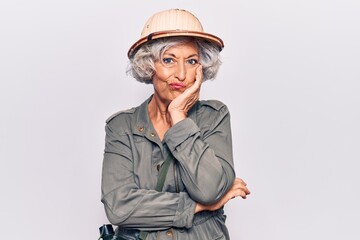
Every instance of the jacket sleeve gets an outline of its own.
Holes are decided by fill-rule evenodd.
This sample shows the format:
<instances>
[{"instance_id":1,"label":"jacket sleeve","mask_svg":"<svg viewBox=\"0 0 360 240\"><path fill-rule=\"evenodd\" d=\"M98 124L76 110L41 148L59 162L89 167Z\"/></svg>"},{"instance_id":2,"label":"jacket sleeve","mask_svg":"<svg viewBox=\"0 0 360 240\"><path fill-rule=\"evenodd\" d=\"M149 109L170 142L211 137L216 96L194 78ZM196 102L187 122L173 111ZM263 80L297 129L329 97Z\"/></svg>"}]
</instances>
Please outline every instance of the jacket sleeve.
<instances>
[{"instance_id":1,"label":"jacket sleeve","mask_svg":"<svg viewBox=\"0 0 360 240\"><path fill-rule=\"evenodd\" d=\"M133 162L129 137L126 133L122 134L114 131L108 123L106 126L106 140L102 174L102 198L101 200L104 204L107 216L110 222L115 225L120 225L129 228L134 228L142 230L159 230L166 229L170 227L182 227L191 228L194 215L195 202L184 192L180 193L158 192L154 190L140 189L136 183L133 168Z\"/></svg>"},{"instance_id":2,"label":"jacket sleeve","mask_svg":"<svg viewBox=\"0 0 360 240\"><path fill-rule=\"evenodd\" d=\"M227 191L232 185L235 178L235 174L233 165L232 144L230 122L230 115L227 106L223 105L219 109L206 113L199 123L200 127L191 119L187 118L179 122L170 128L165 135L164 139L179 164L181 178L191 198L196 202L204 204L209 204L217 202Z\"/></svg>"}]
</instances>

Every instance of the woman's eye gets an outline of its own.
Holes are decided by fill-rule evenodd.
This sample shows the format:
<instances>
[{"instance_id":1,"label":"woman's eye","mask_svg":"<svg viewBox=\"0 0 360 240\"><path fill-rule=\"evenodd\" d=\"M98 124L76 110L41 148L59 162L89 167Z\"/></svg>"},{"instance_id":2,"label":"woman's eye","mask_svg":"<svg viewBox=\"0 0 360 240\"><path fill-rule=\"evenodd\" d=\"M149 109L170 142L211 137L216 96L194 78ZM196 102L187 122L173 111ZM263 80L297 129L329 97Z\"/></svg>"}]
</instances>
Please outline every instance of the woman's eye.
<instances>
[{"instance_id":1,"label":"woman's eye","mask_svg":"<svg viewBox=\"0 0 360 240\"><path fill-rule=\"evenodd\" d=\"M168 64L173 63L174 62L172 58L163 58L163 63Z\"/></svg>"},{"instance_id":2,"label":"woman's eye","mask_svg":"<svg viewBox=\"0 0 360 240\"><path fill-rule=\"evenodd\" d=\"M189 58L188 63L192 65L196 65L198 62L198 60L194 59L190 59Z\"/></svg>"}]
</instances>

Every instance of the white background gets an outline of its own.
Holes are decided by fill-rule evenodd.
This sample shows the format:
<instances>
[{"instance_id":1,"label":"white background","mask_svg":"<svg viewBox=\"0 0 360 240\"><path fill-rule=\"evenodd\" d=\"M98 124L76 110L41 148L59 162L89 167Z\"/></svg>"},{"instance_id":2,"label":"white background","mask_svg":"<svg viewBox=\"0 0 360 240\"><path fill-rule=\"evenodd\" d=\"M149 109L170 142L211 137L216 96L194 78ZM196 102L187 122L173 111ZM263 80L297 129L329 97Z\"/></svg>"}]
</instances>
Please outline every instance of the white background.
<instances>
[{"instance_id":1,"label":"white background","mask_svg":"<svg viewBox=\"0 0 360 240\"><path fill-rule=\"evenodd\" d=\"M216 80L204 83L202 91L202 99L219 99L228 105L232 115L233 141L237 174L246 180L253 194L246 200L236 199L226 206L229 227L233 240L244 239L248 240L359 239L360 189L359 167L360 153L360 0L318 0L186 1L64 0L60 1L38 0L2 0L0 4L0 185L1 189L0 212L1 239L61 240L66 239L98 239L98 226L107 222L100 199L100 187L105 119L116 111L138 105L152 93L152 86L139 83L125 74L128 47L138 39L144 23L153 13L170 8L184 8L194 13L202 22L205 30L221 37L226 42L222 55L223 65Z\"/></svg>"}]
</instances>

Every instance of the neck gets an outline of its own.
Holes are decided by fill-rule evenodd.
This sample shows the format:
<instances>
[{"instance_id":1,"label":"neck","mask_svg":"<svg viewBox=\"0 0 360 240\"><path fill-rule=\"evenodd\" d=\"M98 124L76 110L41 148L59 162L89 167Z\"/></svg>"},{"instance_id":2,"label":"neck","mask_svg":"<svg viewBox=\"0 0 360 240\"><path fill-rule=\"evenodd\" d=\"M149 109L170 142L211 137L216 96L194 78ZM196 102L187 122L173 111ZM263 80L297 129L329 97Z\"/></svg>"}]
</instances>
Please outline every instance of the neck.
<instances>
[{"instance_id":1,"label":"neck","mask_svg":"<svg viewBox=\"0 0 360 240\"><path fill-rule=\"evenodd\" d=\"M163 129L165 128L167 129L171 127L171 119L170 115L168 111L168 107L170 103L166 103L162 101L155 95L154 95L148 105L148 109L149 117L152 122L154 126L155 130L159 131L159 128Z\"/></svg>"}]
</instances>

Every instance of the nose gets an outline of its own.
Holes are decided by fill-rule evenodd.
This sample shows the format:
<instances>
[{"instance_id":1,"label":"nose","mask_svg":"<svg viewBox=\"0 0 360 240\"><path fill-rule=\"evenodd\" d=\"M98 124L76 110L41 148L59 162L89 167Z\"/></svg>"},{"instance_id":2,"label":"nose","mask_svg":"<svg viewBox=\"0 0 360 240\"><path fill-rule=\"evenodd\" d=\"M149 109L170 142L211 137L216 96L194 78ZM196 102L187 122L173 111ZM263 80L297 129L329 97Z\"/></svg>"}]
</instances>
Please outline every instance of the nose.
<instances>
[{"instance_id":1,"label":"nose","mask_svg":"<svg viewBox=\"0 0 360 240\"><path fill-rule=\"evenodd\" d=\"M175 72L175 77L181 81L184 81L186 78L186 68L185 63L182 62L182 63L179 62L176 67Z\"/></svg>"}]
</instances>

